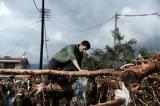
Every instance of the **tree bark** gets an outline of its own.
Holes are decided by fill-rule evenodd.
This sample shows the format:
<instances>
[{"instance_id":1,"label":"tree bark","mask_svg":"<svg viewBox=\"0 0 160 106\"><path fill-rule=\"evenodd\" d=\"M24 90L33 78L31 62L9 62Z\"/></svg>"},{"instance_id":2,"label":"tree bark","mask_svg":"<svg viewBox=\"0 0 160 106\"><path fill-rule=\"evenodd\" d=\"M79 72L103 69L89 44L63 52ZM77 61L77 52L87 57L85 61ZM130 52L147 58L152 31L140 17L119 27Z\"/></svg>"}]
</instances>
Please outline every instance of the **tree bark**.
<instances>
[{"instance_id":1,"label":"tree bark","mask_svg":"<svg viewBox=\"0 0 160 106\"><path fill-rule=\"evenodd\" d=\"M92 76L107 75L112 75L119 76L122 72L122 70L120 69L102 69L94 71L71 71L55 70L37 70L21 69L0 69L0 74L13 75L51 75L49 74L62 76L77 77L88 77ZM127 70L133 71L142 76L143 78L153 73L158 72L160 71L160 61L156 61L156 62L147 63L143 65L131 66L123 69L123 71L129 71Z\"/></svg>"},{"instance_id":2,"label":"tree bark","mask_svg":"<svg viewBox=\"0 0 160 106\"><path fill-rule=\"evenodd\" d=\"M37 70L21 69L0 69L0 74L13 75L51 75L49 74L62 76L77 77L83 77L87 76L86 77L103 75L118 75L122 72L120 71L118 71L114 69L102 69L94 71L71 71L55 70Z\"/></svg>"},{"instance_id":3,"label":"tree bark","mask_svg":"<svg viewBox=\"0 0 160 106\"><path fill-rule=\"evenodd\" d=\"M131 66L123 70L126 71L132 71L136 73L141 79L141 81L144 77L148 77L146 76L153 74L151 73L156 73L160 72L160 61L155 61L141 65L133 66Z\"/></svg>"}]
</instances>

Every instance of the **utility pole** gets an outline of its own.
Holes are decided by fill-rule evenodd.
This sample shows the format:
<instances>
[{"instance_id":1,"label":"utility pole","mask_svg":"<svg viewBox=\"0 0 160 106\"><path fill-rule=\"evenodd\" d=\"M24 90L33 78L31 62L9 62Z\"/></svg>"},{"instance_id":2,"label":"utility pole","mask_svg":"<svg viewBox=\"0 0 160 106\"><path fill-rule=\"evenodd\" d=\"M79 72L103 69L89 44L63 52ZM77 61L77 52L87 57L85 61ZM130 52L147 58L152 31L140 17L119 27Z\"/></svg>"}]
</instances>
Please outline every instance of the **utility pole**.
<instances>
[{"instance_id":1,"label":"utility pole","mask_svg":"<svg viewBox=\"0 0 160 106\"><path fill-rule=\"evenodd\" d=\"M115 31L117 29L117 25L118 15L116 12L115 17Z\"/></svg>"},{"instance_id":2,"label":"utility pole","mask_svg":"<svg viewBox=\"0 0 160 106\"><path fill-rule=\"evenodd\" d=\"M42 4L41 15L41 40L40 53L40 58L39 69L42 69L43 63L43 52L44 38L44 31L45 19L43 18L45 18L44 14L45 16L44 4L44 0L42 0Z\"/></svg>"},{"instance_id":3,"label":"utility pole","mask_svg":"<svg viewBox=\"0 0 160 106\"><path fill-rule=\"evenodd\" d=\"M117 34L118 32L117 22L118 18L118 14L116 12L115 17L115 28L114 32L116 33L113 34ZM116 38L114 36L114 47L116 44Z\"/></svg>"},{"instance_id":4,"label":"utility pole","mask_svg":"<svg viewBox=\"0 0 160 106\"><path fill-rule=\"evenodd\" d=\"M119 34L119 30L117 26L117 22L119 17L121 16L130 17L138 17L147 16L151 16L155 15L159 16L157 12L155 13L146 14L142 14L132 15L134 14L128 15L120 14L116 13L115 16L115 23L114 36L113 34L114 38L114 47L116 44L116 34Z\"/></svg>"}]
</instances>

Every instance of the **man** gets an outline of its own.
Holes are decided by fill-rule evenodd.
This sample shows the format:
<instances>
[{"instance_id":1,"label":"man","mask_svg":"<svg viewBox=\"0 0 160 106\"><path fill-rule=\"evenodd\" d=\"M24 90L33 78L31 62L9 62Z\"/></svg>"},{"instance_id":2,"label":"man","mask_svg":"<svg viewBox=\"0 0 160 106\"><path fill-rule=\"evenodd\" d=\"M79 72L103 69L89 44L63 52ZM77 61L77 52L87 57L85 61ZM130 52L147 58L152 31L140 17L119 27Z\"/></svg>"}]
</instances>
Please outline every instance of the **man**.
<instances>
[{"instance_id":1,"label":"man","mask_svg":"<svg viewBox=\"0 0 160 106\"><path fill-rule=\"evenodd\" d=\"M83 41L79 44L71 44L67 46L66 46L60 50L60 51L56 53L52 59L49 64L49 69L55 69L53 70L60 69L68 71L76 71L74 70L82 71L81 66L80 68L83 56L83 52L84 54L89 48L90 50L90 43L86 40L85 40Z\"/></svg>"},{"instance_id":2,"label":"man","mask_svg":"<svg viewBox=\"0 0 160 106\"><path fill-rule=\"evenodd\" d=\"M52 59L49 63L49 69L57 70L74 71L78 70L79 71L84 71L81 68L81 64L84 52L85 53L89 48L90 50L90 45L89 41L85 40L83 41L79 44L71 44L66 46L56 53ZM68 85L70 87L72 84L72 80L71 82L69 78L58 76L54 76L50 75L49 74L48 79L50 79L59 83L60 86L67 88ZM72 96L73 96L73 92L71 91L66 91L68 92L64 92L63 96L65 97L66 96L68 100L66 101L70 101ZM67 106L68 105L71 103L67 102Z\"/></svg>"}]
</instances>

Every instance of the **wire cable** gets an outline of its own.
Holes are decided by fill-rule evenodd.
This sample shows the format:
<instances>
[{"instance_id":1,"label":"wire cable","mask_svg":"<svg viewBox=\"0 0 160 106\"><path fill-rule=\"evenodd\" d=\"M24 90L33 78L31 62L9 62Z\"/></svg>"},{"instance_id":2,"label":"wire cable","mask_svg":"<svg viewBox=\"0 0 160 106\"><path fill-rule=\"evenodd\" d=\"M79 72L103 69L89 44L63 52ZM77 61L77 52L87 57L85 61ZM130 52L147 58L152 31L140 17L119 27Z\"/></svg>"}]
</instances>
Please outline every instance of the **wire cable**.
<instances>
[{"instance_id":1,"label":"wire cable","mask_svg":"<svg viewBox=\"0 0 160 106\"><path fill-rule=\"evenodd\" d=\"M48 63L49 61L48 49L47 40L48 42L47 38L46 27L44 24L44 27L45 35L44 40L46 49L47 61Z\"/></svg>"},{"instance_id":2,"label":"wire cable","mask_svg":"<svg viewBox=\"0 0 160 106\"><path fill-rule=\"evenodd\" d=\"M42 11L37 7L35 0L33 0L34 5L37 11L40 12Z\"/></svg>"},{"instance_id":3,"label":"wire cable","mask_svg":"<svg viewBox=\"0 0 160 106\"><path fill-rule=\"evenodd\" d=\"M50 21L60 27L62 26L68 28L68 26L69 26L73 29L72 30L80 32L86 32L86 30L83 30L72 26L62 23L58 23L58 21L52 21L52 20ZM105 24L106 24L111 21L111 20L115 18L115 16L114 16L110 18L101 23L96 25L92 27L87 28L88 30L92 30L100 27L104 25ZM55 17L54 20L57 20ZM52 16L52 18L53 18L53 17Z\"/></svg>"},{"instance_id":4,"label":"wire cable","mask_svg":"<svg viewBox=\"0 0 160 106\"><path fill-rule=\"evenodd\" d=\"M115 16L114 16L110 18L101 23L98 24L92 27L88 28L89 29L95 29L100 27L106 24L111 21L111 20L115 18Z\"/></svg>"},{"instance_id":5,"label":"wire cable","mask_svg":"<svg viewBox=\"0 0 160 106\"><path fill-rule=\"evenodd\" d=\"M143 16L147 16L154 15L158 15L158 13L152 13L150 14L144 14L132 15L128 15L118 14L118 16L125 16L130 17Z\"/></svg>"},{"instance_id":6,"label":"wire cable","mask_svg":"<svg viewBox=\"0 0 160 106\"><path fill-rule=\"evenodd\" d=\"M15 45L10 51L6 53L6 57L8 55L20 45L26 38L27 36L28 38L28 36L33 30L34 29L31 30L24 36L22 40Z\"/></svg>"},{"instance_id":7,"label":"wire cable","mask_svg":"<svg viewBox=\"0 0 160 106\"><path fill-rule=\"evenodd\" d=\"M95 26L100 26L101 24L101 26L109 22L116 17L114 16L112 17L100 24L99 24Z\"/></svg>"}]
</instances>

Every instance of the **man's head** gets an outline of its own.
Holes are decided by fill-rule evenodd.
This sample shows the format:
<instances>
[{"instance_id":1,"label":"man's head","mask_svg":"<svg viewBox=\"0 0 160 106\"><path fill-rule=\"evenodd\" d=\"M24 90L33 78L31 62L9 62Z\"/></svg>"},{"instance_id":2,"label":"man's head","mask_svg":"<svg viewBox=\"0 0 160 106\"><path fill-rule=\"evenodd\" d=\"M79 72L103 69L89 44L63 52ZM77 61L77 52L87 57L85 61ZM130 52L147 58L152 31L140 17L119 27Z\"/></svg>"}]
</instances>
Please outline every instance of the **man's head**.
<instances>
[{"instance_id":1,"label":"man's head","mask_svg":"<svg viewBox=\"0 0 160 106\"><path fill-rule=\"evenodd\" d=\"M88 50L89 48L90 50L90 45L89 41L85 40L83 41L82 41L79 47L79 51L82 53Z\"/></svg>"}]
</instances>

